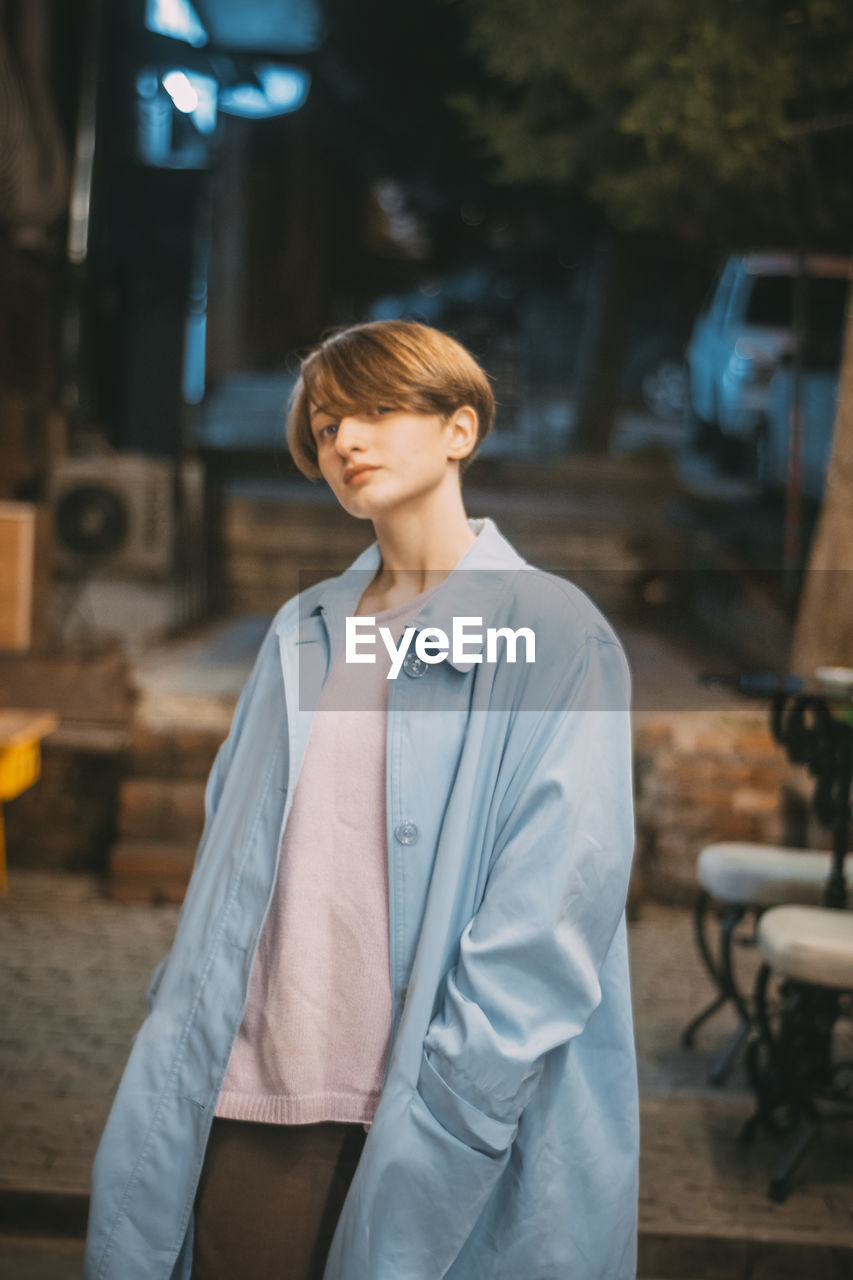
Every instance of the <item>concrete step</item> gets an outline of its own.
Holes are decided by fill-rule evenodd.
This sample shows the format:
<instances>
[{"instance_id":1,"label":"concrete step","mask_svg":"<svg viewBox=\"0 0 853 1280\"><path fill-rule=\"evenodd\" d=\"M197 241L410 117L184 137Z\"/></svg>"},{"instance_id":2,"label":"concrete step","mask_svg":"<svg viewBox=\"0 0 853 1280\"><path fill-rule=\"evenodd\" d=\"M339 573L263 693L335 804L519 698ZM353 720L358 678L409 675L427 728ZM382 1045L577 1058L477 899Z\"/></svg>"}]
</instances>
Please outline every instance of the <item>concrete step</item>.
<instances>
[{"instance_id":1,"label":"concrete step","mask_svg":"<svg viewBox=\"0 0 853 1280\"><path fill-rule=\"evenodd\" d=\"M88 1188L53 1188L48 1185L11 1187L0 1185L0 1239L12 1237L30 1238L38 1236L58 1237L65 1240L85 1238L89 1206ZM5 1270L0 1264L0 1276L17 1276L18 1272Z\"/></svg>"},{"instance_id":2,"label":"concrete step","mask_svg":"<svg viewBox=\"0 0 853 1280\"><path fill-rule=\"evenodd\" d=\"M60 720L124 728L131 720L133 696L128 657L116 643L97 653L78 654L61 651L34 652L25 654L0 653L0 703L30 708L49 708L58 714Z\"/></svg>"},{"instance_id":3,"label":"concrete step","mask_svg":"<svg viewBox=\"0 0 853 1280\"><path fill-rule=\"evenodd\" d=\"M182 844L140 840L123 840L114 846L110 853L108 891L112 899L128 903L158 902L181 903L193 868L198 842Z\"/></svg>"},{"instance_id":4,"label":"concrete step","mask_svg":"<svg viewBox=\"0 0 853 1280\"><path fill-rule=\"evenodd\" d=\"M150 779L206 779L223 737L221 729L206 729L177 724L164 730L137 723L130 734L128 771L131 776Z\"/></svg>"},{"instance_id":5,"label":"concrete step","mask_svg":"<svg viewBox=\"0 0 853 1280\"><path fill-rule=\"evenodd\" d=\"M373 527L346 514L327 490L320 503L318 493L302 494L299 489L285 488L281 494L266 496L243 492L229 493L224 501L222 538L229 609L234 610L274 613L283 602L316 580L339 574L373 539Z\"/></svg>"},{"instance_id":6,"label":"concrete step","mask_svg":"<svg viewBox=\"0 0 853 1280\"><path fill-rule=\"evenodd\" d=\"M742 1239L687 1234L653 1237L641 1231L639 1239L639 1277L654 1276L656 1280L674 1280L689 1276L691 1280L848 1280L853 1271L853 1247L841 1248L815 1241L803 1245L782 1240ZM656 1267L653 1272L645 1268L650 1261Z\"/></svg>"},{"instance_id":7,"label":"concrete step","mask_svg":"<svg viewBox=\"0 0 853 1280\"><path fill-rule=\"evenodd\" d=\"M192 871L197 846L203 829L205 781L199 780L128 777L122 780L119 793L118 824L119 841L110 849L108 864L108 893L115 900L126 902L181 903Z\"/></svg>"},{"instance_id":8,"label":"concrete step","mask_svg":"<svg viewBox=\"0 0 853 1280\"><path fill-rule=\"evenodd\" d=\"M16 1235L0 1235L0 1274L11 1280L79 1280L83 1261L84 1243L82 1239L55 1237Z\"/></svg>"},{"instance_id":9,"label":"concrete step","mask_svg":"<svg viewBox=\"0 0 853 1280\"><path fill-rule=\"evenodd\" d=\"M133 726L126 774L119 786L117 821L118 840L111 849L108 862L108 891L111 897L122 902L182 902L204 824L204 799L207 776L224 734L221 728L202 728L179 722L158 727L143 723Z\"/></svg>"},{"instance_id":10,"label":"concrete step","mask_svg":"<svg viewBox=\"0 0 853 1280\"><path fill-rule=\"evenodd\" d=\"M660 512L662 491L659 477L642 469L611 469L603 482L599 473L585 473L580 465L555 477L537 473L535 488L521 493L472 487L467 494L472 515L488 514L531 563L571 575L607 610L622 612L635 605L647 570L681 564L681 536L664 525ZM223 541L230 608L273 612L290 596L318 578L340 572L374 538L370 525L347 516L328 494L283 483L279 492L230 491L224 501ZM577 580L580 573L593 574L586 582Z\"/></svg>"},{"instance_id":11,"label":"concrete step","mask_svg":"<svg viewBox=\"0 0 853 1280\"><path fill-rule=\"evenodd\" d=\"M237 698L251 670L258 649L269 624L268 615L237 618L219 622L172 641L153 646L137 657L133 672L137 699L115 807L117 840L108 859L108 895L124 902L182 902L203 828L205 787L216 754L228 732Z\"/></svg>"},{"instance_id":12,"label":"concrete step","mask_svg":"<svg viewBox=\"0 0 853 1280\"><path fill-rule=\"evenodd\" d=\"M692 1276L704 1280L836 1280L853 1275L853 1227L849 1191L849 1125L837 1124L828 1116L815 1143L794 1176L788 1201L778 1204L768 1198L769 1177L788 1144L760 1135L746 1150L737 1142L741 1127L754 1108L750 1096L643 1098L641 1103L640 1274L664 1277Z\"/></svg>"},{"instance_id":13,"label":"concrete step","mask_svg":"<svg viewBox=\"0 0 853 1280\"><path fill-rule=\"evenodd\" d=\"M172 780L159 777L130 777L122 781L119 797L118 832L121 840L150 841L164 840L174 844L192 844L199 839L203 827L205 783L201 780L189 779Z\"/></svg>"}]
</instances>

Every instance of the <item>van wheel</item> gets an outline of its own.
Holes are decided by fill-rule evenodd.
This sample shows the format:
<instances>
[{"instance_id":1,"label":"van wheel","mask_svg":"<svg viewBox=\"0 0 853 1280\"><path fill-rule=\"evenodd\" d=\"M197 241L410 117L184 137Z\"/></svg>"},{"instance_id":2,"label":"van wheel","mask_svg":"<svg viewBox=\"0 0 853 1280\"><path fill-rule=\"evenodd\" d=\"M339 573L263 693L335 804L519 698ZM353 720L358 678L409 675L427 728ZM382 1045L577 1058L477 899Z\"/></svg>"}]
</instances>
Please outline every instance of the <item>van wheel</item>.
<instances>
[{"instance_id":1,"label":"van wheel","mask_svg":"<svg viewBox=\"0 0 853 1280\"><path fill-rule=\"evenodd\" d=\"M684 442L688 451L704 454L715 454L719 446L720 433L717 424L699 416L694 409L692 392L688 381L685 391L683 404Z\"/></svg>"},{"instance_id":2,"label":"van wheel","mask_svg":"<svg viewBox=\"0 0 853 1280\"><path fill-rule=\"evenodd\" d=\"M749 456L749 473L758 490L763 494L771 494L776 487L776 479L773 473L768 429L765 423L757 428L750 443Z\"/></svg>"},{"instance_id":3,"label":"van wheel","mask_svg":"<svg viewBox=\"0 0 853 1280\"><path fill-rule=\"evenodd\" d=\"M740 476L751 473L752 467L750 459L752 451L751 442L746 442L741 439L725 436L719 433L716 454L719 467L723 474L730 476Z\"/></svg>"}]
</instances>

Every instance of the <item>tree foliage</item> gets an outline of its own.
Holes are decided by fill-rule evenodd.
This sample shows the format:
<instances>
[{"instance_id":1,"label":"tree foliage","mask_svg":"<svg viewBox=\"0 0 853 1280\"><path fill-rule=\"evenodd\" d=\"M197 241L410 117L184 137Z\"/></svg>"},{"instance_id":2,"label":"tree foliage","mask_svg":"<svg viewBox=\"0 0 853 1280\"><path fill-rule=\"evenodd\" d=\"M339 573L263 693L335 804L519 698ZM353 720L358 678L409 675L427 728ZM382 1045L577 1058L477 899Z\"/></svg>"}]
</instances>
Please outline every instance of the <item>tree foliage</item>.
<instances>
[{"instance_id":1,"label":"tree foliage","mask_svg":"<svg viewBox=\"0 0 853 1280\"><path fill-rule=\"evenodd\" d=\"M455 96L455 103L508 182L546 181L577 186L597 201L614 225L628 229L657 229L718 243L759 240L848 246L853 209L853 8L844 0L629 0L559 0L452 0L468 13L472 41L490 78L488 91Z\"/></svg>"}]
</instances>

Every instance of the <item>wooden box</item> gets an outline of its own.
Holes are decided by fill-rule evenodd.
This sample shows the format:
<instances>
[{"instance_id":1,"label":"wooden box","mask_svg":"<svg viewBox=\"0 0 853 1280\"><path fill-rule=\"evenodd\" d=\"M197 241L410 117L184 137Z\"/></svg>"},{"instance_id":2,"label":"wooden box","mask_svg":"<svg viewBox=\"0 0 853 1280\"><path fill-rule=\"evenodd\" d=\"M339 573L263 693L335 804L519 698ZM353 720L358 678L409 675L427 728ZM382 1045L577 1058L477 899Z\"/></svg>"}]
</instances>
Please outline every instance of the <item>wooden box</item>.
<instances>
[{"instance_id":1,"label":"wooden box","mask_svg":"<svg viewBox=\"0 0 853 1280\"><path fill-rule=\"evenodd\" d=\"M0 501L0 651L24 652L44 646L48 643L49 618L51 511L45 504Z\"/></svg>"}]
</instances>

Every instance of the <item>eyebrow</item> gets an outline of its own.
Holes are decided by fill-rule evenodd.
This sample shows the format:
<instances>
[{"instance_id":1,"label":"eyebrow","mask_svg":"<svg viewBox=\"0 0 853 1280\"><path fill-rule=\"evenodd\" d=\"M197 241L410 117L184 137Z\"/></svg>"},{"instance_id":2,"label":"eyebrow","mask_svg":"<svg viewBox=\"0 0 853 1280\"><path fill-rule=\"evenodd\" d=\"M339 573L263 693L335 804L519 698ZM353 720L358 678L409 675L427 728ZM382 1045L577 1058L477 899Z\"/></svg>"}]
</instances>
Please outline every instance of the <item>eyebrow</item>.
<instances>
[{"instance_id":1,"label":"eyebrow","mask_svg":"<svg viewBox=\"0 0 853 1280\"><path fill-rule=\"evenodd\" d=\"M309 412L309 422L312 428L316 425L317 419L324 417L328 417L332 418L336 415L330 410L321 406L313 406Z\"/></svg>"}]
</instances>

